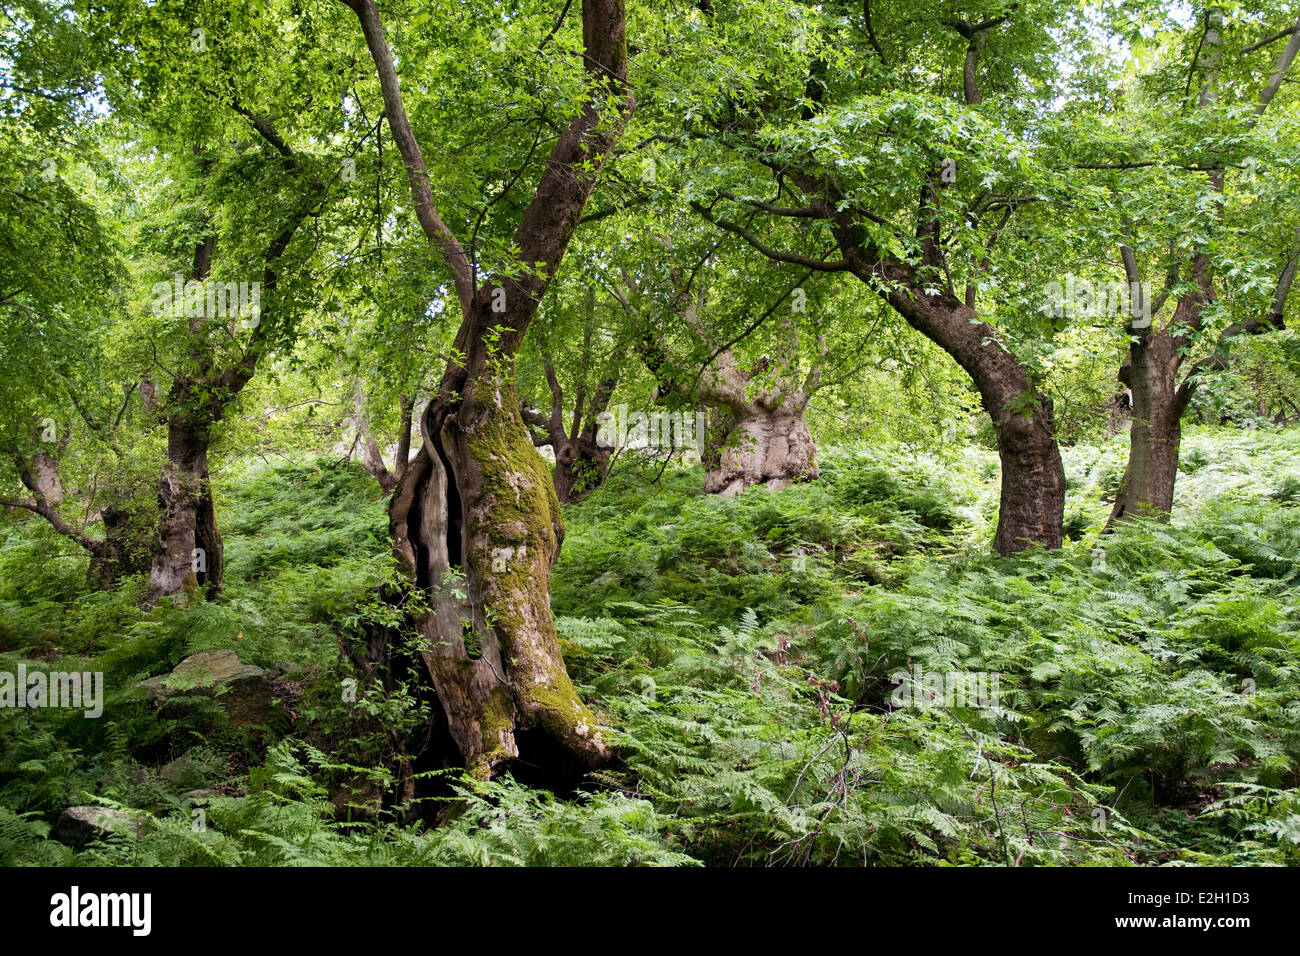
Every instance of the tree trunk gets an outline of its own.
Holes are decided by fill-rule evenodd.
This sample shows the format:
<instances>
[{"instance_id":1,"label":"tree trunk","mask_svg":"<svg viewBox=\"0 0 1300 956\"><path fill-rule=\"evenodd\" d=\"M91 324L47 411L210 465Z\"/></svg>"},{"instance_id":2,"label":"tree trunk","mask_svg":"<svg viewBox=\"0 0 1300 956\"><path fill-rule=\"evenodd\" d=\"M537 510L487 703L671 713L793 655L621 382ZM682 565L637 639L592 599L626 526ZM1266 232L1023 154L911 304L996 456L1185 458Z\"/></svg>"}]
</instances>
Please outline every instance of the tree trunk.
<instances>
[{"instance_id":1,"label":"tree trunk","mask_svg":"<svg viewBox=\"0 0 1300 956\"><path fill-rule=\"evenodd\" d=\"M210 484L207 456L209 441L205 430L195 426L181 410L169 418L168 461L164 466L158 484L160 517L146 601L151 606L164 596L195 595L203 584L209 584L207 599L215 599L221 590L223 567L223 542L216 523Z\"/></svg>"},{"instance_id":2,"label":"tree trunk","mask_svg":"<svg viewBox=\"0 0 1300 956\"><path fill-rule=\"evenodd\" d=\"M400 412L398 442L396 448L394 459L394 474L399 480L409 461L412 436L415 396L410 394L404 394L399 397L399 408Z\"/></svg>"},{"instance_id":3,"label":"tree trunk","mask_svg":"<svg viewBox=\"0 0 1300 956\"><path fill-rule=\"evenodd\" d=\"M1167 518L1171 512L1177 476L1182 418L1205 372L1228 367L1230 345L1241 335L1257 335L1285 328L1284 311L1300 262L1300 244L1289 251L1275 287L1271 308L1265 315L1233 323L1220 333L1212 352L1180 377L1185 356L1192 346L1191 336L1174 330L1201 330L1205 308L1214 298L1207 255L1201 253L1192 261L1191 272L1198 286L1180 298L1168 325L1161 330L1140 331L1131 339L1129 355L1117 378L1132 391L1133 416L1130 428L1130 451L1126 471L1105 530L1112 530L1116 523L1130 516L1148 514ZM1222 189L1222 173L1212 173L1217 191ZM1130 259L1129 272L1136 273L1136 261Z\"/></svg>"},{"instance_id":4,"label":"tree trunk","mask_svg":"<svg viewBox=\"0 0 1300 956\"><path fill-rule=\"evenodd\" d=\"M1055 435L1052 403L1038 392L1026 368L999 340L997 330L978 318L973 287L967 288L967 303L957 299L950 288L937 288L946 269L940 239L943 230L934 209L933 196L942 181L936 176L927 178L921 192L920 266L897 260L875 246L860 214L850 208L851 204L827 179L791 167L787 173L814 201L808 212L829 220L843 259L835 263L772 250L745 227L717 216L705 205L695 202L691 206L721 228L739 235L770 258L818 269L850 272L869 288L881 291L888 302L912 327L945 350L972 379L985 410L995 425L1002 468L1000 511L993 547L1003 555L1035 546L1060 548L1063 537L1065 475Z\"/></svg>"},{"instance_id":5,"label":"tree trunk","mask_svg":"<svg viewBox=\"0 0 1300 956\"><path fill-rule=\"evenodd\" d=\"M753 402L752 410L739 416L732 409L723 409L714 418L719 427L712 429L706 459L705 492L730 497L753 485L763 485L774 491L797 481L815 479L818 474L815 446L804 416L804 406L796 403L769 409Z\"/></svg>"},{"instance_id":6,"label":"tree trunk","mask_svg":"<svg viewBox=\"0 0 1300 956\"><path fill-rule=\"evenodd\" d=\"M1178 393L1178 376L1180 361L1175 341L1168 330L1154 332L1131 343L1129 359L1120 373L1121 380L1132 391L1132 418L1130 426L1130 450L1126 469L1107 526L1107 531L1124 518L1139 515L1159 515L1167 518L1172 508L1178 463L1183 406Z\"/></svg>"},{"instance_id":7,"label":"tree trunk","mask_svg":"<svg viewBox=\"0 0 1300 956\"><path fill-rule=\"evenodd\" d=\"M422 420L422 448L400 479L390 505L390 531L396 553L412 581L429 596L430 612L416 614L414 623L426 641L421 653L446 717L448 730L467 769L483 779L536 744L545 753L544 737L585 766L602 764L611 756L592 713L583 705L565 670L550 609L550 572L564 532L552 479L521 417L513 357L578 225L597 176L634 105L627 83L626 13L623 0L581 0L585 70L596 89L558 137L513 236L519 261L533 265L516 278L495 277L478 286L476 267L433 203L426 164L406 115L394 60L374 0L346 0L357 15L377 70L392 135L405 162L418 221L450 270L463 315L450 362Z\"/></svg>"},{"instance_id":8,"label":"tree trunk","mask_svg":"<svg viewBox=\"0 0 1300 956\"><path fill-rule=\"evenodd\" d=\"M564 439L555 447L556 463L554 473L554 483L559 502L567 504L577 501L603 483L607 473L611 449L597 445L595 426L585 429L576 440Z\"/></svg>"},{"instance_id":9,"label":"tree trunk","mask_svg":"<svg viewBox=\"0 0 1300 956\"><path fill-rule=\"evenodd\" d=\"M107 506L100 512L105 531L102 547L92 552L88 572L88 580L93 587L102 590L113 590L124 577L148 571L150 567L148 539L143 540L136 520L130 510Z\"/></svg>"},{"instance_id":10,"label":"tree trunk","mask_svg":"<svg viewBox=\"0 0 1300 956\"><path fill-rule=\"evenodd\" d=\"M788 314L780 319L782 333L774 344L773 354L765 354L750 368L742 368L733 349L718 341L703 316L707 306L703 283L693 295L679 269L673 271L674 309L687 328L713 352L705 370L688 390L668 372L671 366L661 335L647 331L640 345L641 358L655 379L658 394L675 398L673 404L704 403L710 410L702 452L706 492L731 497L752 486L763 485L775 491L797 481L818 478L815 447L804 412L821 379L821 363L825 360L826 344L819 340L818 351L806 376L800 376L800 332L795 320ZM624 279L632 293L640 294L639 285L625 272ZM759 375L763 387L754 395L751 385ZM790 294L787 290L772 309Z\"/></svg>"},{"instance_id":11,"label":"tree trunk","mask_svg":"<svg viewBox=\"0 0 1300 956\"><path fill-rule=\"evenodd\" d=\"M554 482L558 498L563 503L573 503L602 484L606 476L612 449L598 442L599 422L605 414L618 382L618 373L623 361L623 346L616 346L606 360L604 372L589 395L586 382L580 380L568 430L564 420L564 394L550 353L543 353L546 376L552 399L549 416L527 406L521 406L521 416L531 431L534 446L550 445L555 455ZM584 373L593 363L594 293L589 299L580 365Z\"/></svg>"},{"instance_id":12,"label":"tree trunk","mask_svg":"<svg viewBox=\"0 0 1300 956\"><path fill-rule=\"evenodd\" d=\"M536 729L587 765L603 764L610 755L593 715L581 701L566 672L550 610L550 572L563 538L563 523L553 482L520 416L512 370L493 369L485 362L464 387L459 404L436 398L426 410L422 423L423 445L396 489L390 510L390 533L412 579L430 594L431 611L415 623L427 642L422 654L462 760L471 773L486 779L520 753L520 740ZM459 582L451 575L454 567L462 572Z\"/></svg>"},{"instance_id":13,"label":"tree trunk","mask_svg":"<svg viewBox=\"0 0 1300 956\"><path fill-rule=\"evenodd\" d=\"M1127 389L1113 396L1107 401L1108 416L1105 437L1109 439L1119 432L1122 427L1131 421L1132 415L1132 396L1130 390Z\"/></svg>"},{"instance_id":14,"label":"tree trunk","mask_svg":"<svg viewBox=\"0 0 1300 956\"><path fill-rule=\"evenodd\" d=\"M395 459L395 471L390 471L385 463L378 443L371 432L365 409L365 396L359 385L354 392L354 422L357 440L362 444L362 467L376 479L384 495L391 494L397 483L403 462L400 455ZM404 424L409 428L410 421L409 412L403 411L408 416ZM407 437L409 455L409 429Z\"/></svg>"},{"instance_id":15,"label":"tree trunk","mask_svg":"<svg viewBox=\"0 0 1300 956\"><path fill-rule=\"evenodd\" d=\"M1011 408L1012 404L1033 392L1017 392L1013 395L1004 395L997 413L990 412L997 427L997 439L1002 469L999 517L994 543L995 551L1005 555L1037 545L1053 550L1062 545L1065 484L1064 470L1056 440L1050 401L1038 397L1031 413L1024 414Z\"/></svg>"},{"instance_id":16,"label":"tree trunk","mask_svg":"<svg viewBox=\"0 0 1300 956\"><path fill-rule=\"evenodd\" d=\"M1011 352L998 341L995 330L978 319L976 312L947 293L924 295L915 290L910 274L900 269L901 282L888 295L891 304L915 328L942 347L964 368L980 393L982 405L995 425L1002 471L999 516L994 541L995 551L1005 555L1034 546L1056 549L1062 545L1065 490L1065 475L1055 435L1052 403L1038 393L1028 373Z\"/></svg>"}]
</instances>

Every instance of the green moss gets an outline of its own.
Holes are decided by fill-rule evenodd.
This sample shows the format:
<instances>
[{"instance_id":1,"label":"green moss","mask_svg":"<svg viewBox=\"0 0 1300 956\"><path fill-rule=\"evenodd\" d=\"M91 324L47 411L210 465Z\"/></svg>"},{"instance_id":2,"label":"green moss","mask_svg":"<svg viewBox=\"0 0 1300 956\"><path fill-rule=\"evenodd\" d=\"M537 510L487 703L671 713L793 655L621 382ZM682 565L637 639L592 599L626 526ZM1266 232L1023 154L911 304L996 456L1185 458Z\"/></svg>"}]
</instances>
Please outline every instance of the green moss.
<instances>
[{"instance_id":1,"label":"green moss","mask_svg":"<svg viewBox=\"0 0 1300 956\"><path fill-rule=\"evenodd\" d=\"M538 720L551 736L573 752L590 754L594 750L605 750L599 731L599 726L594 714L581 700L567 673L560 669L552 685L535 685L525 689L527 700L526 706L535 713Z\"/></svg>"},{"instance_id":2,"label":"green moss","mask_svg":"<svg viewBox=\"0 0 1300 956\"><path fill-rule=\"evenodd\" d=\"M481 753L471 761L468 770L471 775L484 780L491 779L493 765L510 756L503 744L502 738L512 733L514 724L514 709L509 693L505 687L497 687L492 692L481 717Z\"/></svg>"}]
</instances>

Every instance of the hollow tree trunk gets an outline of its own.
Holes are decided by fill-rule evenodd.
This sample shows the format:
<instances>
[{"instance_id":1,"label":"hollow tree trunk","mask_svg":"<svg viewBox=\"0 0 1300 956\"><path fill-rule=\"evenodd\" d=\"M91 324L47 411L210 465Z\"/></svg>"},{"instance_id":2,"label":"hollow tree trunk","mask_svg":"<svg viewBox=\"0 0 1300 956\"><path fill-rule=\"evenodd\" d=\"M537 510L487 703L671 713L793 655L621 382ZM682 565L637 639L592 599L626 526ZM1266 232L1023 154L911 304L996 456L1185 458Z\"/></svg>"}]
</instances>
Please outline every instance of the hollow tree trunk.
<instances>
[{"instance_id":1,"label":"hollow tree trunk","mask_svg":"<svg viewBox=\"0 0 1300 956\"><path fill-rule=\"evenodd\" d=\"M377 70L392 135L404 159L419 224L450 270L463 313L452 360L422 419L422 448L397 485L390 506L390 530L396 553L414 583L428 595L432 611L416 615L416 625L427 641L422 655L444 711L449 732L467 769L484 778L521 753L521 742L539 732L586 766L602 764L610 755L594 716L580 700L566 672L550 610L550 569L562 541L563 527L553 482L522 420L515 382L514 356L577 227L597 177L635 103L627 85L626 11L623 0L582 0L583 65L596 93L581 106L557 139L513 236L519 261L536 265L515 278L493 277L480 286L469 256L434 205L425 161L405 113L397 71L374 0L346 0L357 15ZM450 573L459 566L464 582L453 585Z\"/></svg>"},{"instance_id":2,"label":"hollow tree trunk","mask_svg":"<svg viewBox=\"0 0 1300 956\"><path fill-rule=\"evenodd\" d=\"M422 654L442 705L452 737L469 772L484 778L520 754L520 736L537 729L588 765L599 765L610 757L594 716L581 701L566 672L550 610L550 573L563 537L563 523L552 479L522 420L511 372L484 366L464 385L460 404L437 399L425 410L422 447L396 489L390 510L390 533L415 582L430 593L431 611L416 622L428 643ZM454 594L452 568L461 569L464 600Z\"/></svg>"},{"instance_id":3,"label":"hollow tree trunk","mask_svg":"<svg viewBox=\"0 0 1300 956\"><path fill-rule=\"evenodd\" d=\"M741 414L726 408L713 417L716 424L709 439L710 448L706 458L705 491L730 497L751 486L762 485L774 491L797 481L815 479L818 474L815 446L804 416L804 405L796 403L771 409L752 402L752 407Z\"/></svg>"}]
</instances>

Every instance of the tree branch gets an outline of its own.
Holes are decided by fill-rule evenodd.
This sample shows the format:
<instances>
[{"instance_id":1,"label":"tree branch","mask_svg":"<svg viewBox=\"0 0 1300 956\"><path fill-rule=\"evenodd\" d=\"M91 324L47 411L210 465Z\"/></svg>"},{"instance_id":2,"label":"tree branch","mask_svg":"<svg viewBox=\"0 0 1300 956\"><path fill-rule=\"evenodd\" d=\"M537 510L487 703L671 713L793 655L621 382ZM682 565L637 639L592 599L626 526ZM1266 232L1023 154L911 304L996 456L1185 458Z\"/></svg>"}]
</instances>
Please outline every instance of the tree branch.
<instances>
[{"instance_id":1,"label":"tree branch","mask_svg":"<svg viewBox=\"0 0 1300 956\"><path fill-rule=\"evenodd\" d=\"M414 200L417 218L428 239L439 249L452 275L454 285L464 315L468 316L474 299L473 271L464 249L441 217L434 203L427 168L418 143L411 129L403 103L399 82L382 23L373 0L342 0L356 13L378 73L390 129L405 165Z\"/></svg>"},{"instance_id":2,"label":"tree branch","mask_svg":"<svg viewBox=\"0 0 1300 956\"><path fill-rule=\"evenodd\" d=\"M697 201L691 201L691 208L707 220L723 230L737 235L766 257L772 260L800 265L816 271L831 272L849 271L849 266L843 259L830 262L794 253L780 252L766 245L761 239L748 229L730 221L714 217L709 209Z\"/></svg>"}]
</instances>

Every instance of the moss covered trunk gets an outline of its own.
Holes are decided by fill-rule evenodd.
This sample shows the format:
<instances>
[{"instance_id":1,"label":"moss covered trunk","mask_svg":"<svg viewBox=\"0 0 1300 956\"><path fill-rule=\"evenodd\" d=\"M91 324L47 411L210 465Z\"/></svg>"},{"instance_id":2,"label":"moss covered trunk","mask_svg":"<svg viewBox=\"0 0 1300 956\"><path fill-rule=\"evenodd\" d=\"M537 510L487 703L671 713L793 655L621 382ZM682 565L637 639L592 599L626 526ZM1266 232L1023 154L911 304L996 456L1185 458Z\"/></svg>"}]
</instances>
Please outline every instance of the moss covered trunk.
<instances>
[{"instance_id":1,"label":"moss covered trunk","mask_svg":"<svg viewBox=\"0 0 1300 956\"><path fill-rule=\"evenodd\" d=\"M610 756L593 714L581 701L564 668L550 607L550 573L564 534L559 504L546 462L536 451L522 420L510 372L485 367L464 386L460 403L431 402L424 419L424 444L399 485L390 508L390 526L395 546L413 581L428 592L431 611L416 622L427 641L422 653L453 739L468 770L484 779L520 755L520 733L538 729L584 765L599 765Z\"/></svg>"},{"instance_id":2,"label":"moss covered trunk","mask_svg":"<svg viewBox=\"0 0 1300 956\"><path fill-rule=\"evenodd\" d=\"M550 571L562 541L563 525L551 477L524 424L514 383L514 356L578 226L598 176L635 104L628 83L625 0L582 0L583 69L593 91L558 136L513 235L514 264L506 263L481 284L476 264L436 209L421 148L407 119L395 62L374 0L346 0L356 13L376 68L393 137L405 163L418 222L452 276L463 314L450 362L423 419L422 448L397 485L390 508L390 530L397 556L413 583L428 595L430 608L413 622L425 640L421 653L464 766L484 779L521 754L521 737L537 732L584 765L600 764L610 755L591 713L580 700L565 670L550 609Z\"/></svg>"}]
</instances>

